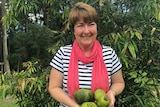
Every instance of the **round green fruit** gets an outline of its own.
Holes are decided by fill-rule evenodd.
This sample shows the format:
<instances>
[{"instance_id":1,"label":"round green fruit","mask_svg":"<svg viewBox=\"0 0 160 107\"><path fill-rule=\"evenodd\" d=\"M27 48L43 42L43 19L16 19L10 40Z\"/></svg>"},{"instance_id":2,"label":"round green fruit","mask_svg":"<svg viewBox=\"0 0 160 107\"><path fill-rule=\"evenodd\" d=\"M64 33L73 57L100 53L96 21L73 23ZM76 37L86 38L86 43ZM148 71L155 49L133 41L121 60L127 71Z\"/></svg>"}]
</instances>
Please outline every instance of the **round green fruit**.
<instances>
[{"instance_id":1,"label":"round green fruit","mask_svg":"<svg viewBox=\"0 0 160 107\"><path fill-rule=\"evenodd\" d=\"M81 104L85 102L88 102L93 101L94 97L92 91L88 89L78 89L80 90L76 90L74 93L74 97L75 101L79 104Z\"/></svg>"},{"instance_id":2,"label":"round green fruit","mask_svg":"<svg viewBox=\"0 0 160 107\"><path fill-rule=\"evenodd\" d=\"M96 89L94 93L94 99L97 100L98 100L102 97L106 96L106 92L102 89Z\"/></svg>"},{"instance_id":3,"label":"round green fruit","mask_svg":"<svg viewBox=\"0 0 160 107\"><path fill-rule=\"evenodd\" d=\"M93 102L86 102L82 103L81 107L97 107L97 105Z\"/></svg>"},{"instance_id":4,"label":"round green fruit","mask_svg":"<svg viewBox=\"0 0 160 107\"><path fill-rule=\"evenodd\" d=\"M111 102L107 99L107 96L102 96L99 100L98 99L96 103L98 107L109 107L109 103Z\"/></svg>"}]
</instances>

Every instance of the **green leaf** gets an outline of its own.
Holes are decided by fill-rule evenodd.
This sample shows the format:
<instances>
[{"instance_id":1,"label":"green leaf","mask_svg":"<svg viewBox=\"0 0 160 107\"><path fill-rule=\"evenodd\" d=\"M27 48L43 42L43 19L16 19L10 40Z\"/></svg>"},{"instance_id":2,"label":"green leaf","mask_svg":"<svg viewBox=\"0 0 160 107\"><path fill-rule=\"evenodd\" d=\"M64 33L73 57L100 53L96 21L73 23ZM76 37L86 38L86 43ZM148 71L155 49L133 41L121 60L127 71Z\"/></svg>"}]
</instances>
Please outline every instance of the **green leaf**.
<instances>
[{"instance_id":1,"label":"green leaf","mask_svg":"<svg viewBox=\"0 0 160 107\"><path fill-rule=\"evenodd\" d=\"M125 65L128 69L129 65L129 64L127 59L124 54L123 56L122 54L121 59L125 64Z\"/></svg>"},{"instance_id":2,"label":"green leaf","mask_svg":"<svg viewBox=\"0 0 160 107\"><path fill-rule=\"evenodd\" d=\"M130 77L130 79L137 78L137 72L133 71L129 73Z\"/></svg>"},{"instance_id":3,"label":"green leaf","mask_svg":"<svg viewBox=\"0 0 160 107\"><path fill-rule=\"evenodd\" d=\"M134 33L131 29L130 31L131 39L134 38Z\"/></svg>"},{"instance_id":4,"label":"green leaf","mask_svg":"<svg viewBox=\"0 0 160 107\"><path fill-rule=\"evenodd\" d=\"M3 73L1 76L1 81L3 82L5 78Z\"/></svg>"},{"instance_id":5,"label":"green leaf","mask_svg":"<svg viewBox=\"0 0 160 107\"><path fill-rule=\"evenodd\" d=\"M4 100L6 97L6 89L4 87L2 90L2 99Z\"/></svg>"},{"instance_id":6,"label":"green leaf","mask_svg":"<svg viewBox=\"0 0 160 107\"><path fill-rule=\"evenodd\" d=\"M152 36L155 31L156 29L154 26L151 31L151 34Z\"/></svg>"},{"instance_id":7,"label":"green leaf","mask_svg":"<svg viewBox=\"0 0 160 107\"><path fill-rule=\"evenodd\" d=\"M141 83L142 79L143 78L139 77L135 79L134 82L137 83Z\"/></svg>"},{"instance_id":8,"label":"green leaf","mask_svg":"<svg viewBox=\"0 0 160 107\"><path fill-rule=\"evenodd\" d=\"M148 76L147 75L146 71L145 73L144 71L141 75L144 77Z\"/></svg>"},{"instance_id":9,"label":"green leaf","mask_svg":"<svg viewBox=\"0 0 160 107\"><path fill-rule=\"evenodd\" d=\"M142 70L137 71L141 74L142 74Z\"/></svg>"},{"instance_id":10,"label":"green leaf","mask_svg":"<svg viewBox=\"0 0 160 107\"><path fill-rule=\"evenodd\" d=\"M129 44L128 47L129 51L134 59L136 59L136 54L133 44Z\"/></svg>"},{"instance_id":11,"label":"green leaf","mask_svg":"<svg viewBox=\"0 0 160 107\"><path fill-rule=\"evenodd\" d=\"M147 79L149 78L145 77L144 78L143 77L141 81L145 83L149 80Z\"/></svg>"},{"instance_id":12,"label":"green leaf","mask_svg":"<svg viewBox=\"0 0 160 107\"><path fill-rule=\"evenodd\" d=\"M142 40L142 37L141 32L140 34L137 30L135 33L136 37L140 40Z\"/></svg>"},{"instance_id":13,"label":"green leaf","mask_svg":"<svg viewBox=\"0 0 160 107\"><path fill-rule=\"evenodd\" d=\"M150 80L146 83L150 85L154 84L154 81L153 80Z\"/></svg>"},{"instance_id":14,"label":"green leaf","mask_svg":"<svg viewBox=\"0 0 160 107\"><path fill-rule=\"evenodd\" d=\"M143 101L142 100L138 95L134 94L135 98L136 97L140 103L142 107L144 107Z\"/></svg>"},{"instance_id":15,"label":"green leaf","mask_svg":"<svg viewBox=\"0 0 160 107\"><path fill-rule=\"evenodd\" d=\"M138 48L136 43L133 41L132 40L132 44L134 48L135 52L138 52Z\"/></svg>"},{"instance_id":16,"label":"green leaf","mask_svg":"<svg viewBox=\"0 0 160 107\"><path fill-rule=\"evenodd\" d=\"M125 54L128 46L129 44L129 42L127 40L124 44L124 46L121 52L123 54Z\"/></svg>"}]
</instances>

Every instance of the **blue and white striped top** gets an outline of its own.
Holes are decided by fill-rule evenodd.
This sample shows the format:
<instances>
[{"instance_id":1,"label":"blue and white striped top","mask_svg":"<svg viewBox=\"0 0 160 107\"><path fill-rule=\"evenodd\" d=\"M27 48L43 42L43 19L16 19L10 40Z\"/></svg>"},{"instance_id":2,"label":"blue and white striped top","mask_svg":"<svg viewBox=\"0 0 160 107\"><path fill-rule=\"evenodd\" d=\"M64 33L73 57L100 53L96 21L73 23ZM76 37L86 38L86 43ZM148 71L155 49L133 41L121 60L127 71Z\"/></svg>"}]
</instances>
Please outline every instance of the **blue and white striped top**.
<instances>
[{"instance_id":1,"label":"blue and white striped top","mask_svg":"<svg viewBox=\"0 0 160 107\"><path fill-rule=\"evenodd\" d=\"M63 82L63 90L67 93L68 93L67 86L68 70L70 57L71 53L72 45L67 45L65 46L60 48L57 52L52 60L51 59L50 65L56 69L64 75ZM111 75L112 75L118 71L122 68L122 65L119 60L115 52L111 47L102 45L102 49L104 62L106 66L106 68L108 72L109 83L111 84ZM85 64L81 63L83 62L78 61L79 80L80 89L81 88L85 88L90 89L91 87L91 83L92 73L93 63Z\"/></svg>"}]
</instances>

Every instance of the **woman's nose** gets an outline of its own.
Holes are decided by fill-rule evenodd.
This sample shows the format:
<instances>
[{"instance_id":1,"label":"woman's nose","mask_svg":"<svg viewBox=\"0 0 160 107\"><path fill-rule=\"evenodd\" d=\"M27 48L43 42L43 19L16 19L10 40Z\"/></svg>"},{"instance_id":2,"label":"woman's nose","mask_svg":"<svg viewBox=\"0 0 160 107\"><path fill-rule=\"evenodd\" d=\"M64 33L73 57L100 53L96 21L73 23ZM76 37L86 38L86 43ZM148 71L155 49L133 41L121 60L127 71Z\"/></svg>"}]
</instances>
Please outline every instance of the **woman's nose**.
<instances>
[{"instance_id":1,"label":"woman's nose","mask_svg":"<svg viewBox=\"0 0 160 107\"><path fill-rule=\"evenodd\" d=\"M89 26L87 25L85 25L84 32L86 34L90 33L89 28Z\"/></svg>"}]
</instances>

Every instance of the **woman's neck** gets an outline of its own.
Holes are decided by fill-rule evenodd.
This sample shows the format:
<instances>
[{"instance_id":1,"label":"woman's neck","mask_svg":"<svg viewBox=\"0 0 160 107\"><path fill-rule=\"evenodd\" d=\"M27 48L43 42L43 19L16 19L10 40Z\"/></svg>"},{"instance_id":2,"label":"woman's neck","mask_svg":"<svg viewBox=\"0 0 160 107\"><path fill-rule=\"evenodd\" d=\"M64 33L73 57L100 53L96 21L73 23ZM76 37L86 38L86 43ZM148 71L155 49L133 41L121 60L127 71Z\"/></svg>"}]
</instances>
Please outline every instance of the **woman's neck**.
<instances>
[{"instance_id":1,"label":"woman's neck","mask_svg":"<svg viewBox=\"0 0 160 107\"><path fill-rule=\"evenodd\" d=\"M92 45L86 46L80 46L81 49L85 56L89 56L91 54L93 46L93 43Z\"/></svg>"}]
</instances>

